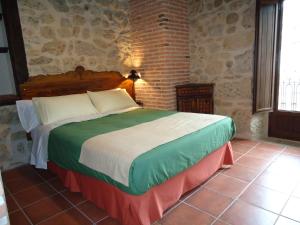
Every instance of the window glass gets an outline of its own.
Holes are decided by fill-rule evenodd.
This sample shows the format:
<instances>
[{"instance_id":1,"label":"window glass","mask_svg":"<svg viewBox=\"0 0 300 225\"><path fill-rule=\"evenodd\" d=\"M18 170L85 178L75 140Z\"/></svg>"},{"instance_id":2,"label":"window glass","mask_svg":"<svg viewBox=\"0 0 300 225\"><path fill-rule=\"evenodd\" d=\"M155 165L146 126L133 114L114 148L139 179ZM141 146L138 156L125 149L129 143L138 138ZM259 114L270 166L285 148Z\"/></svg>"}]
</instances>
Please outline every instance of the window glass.
<instances>
[{"instance_id":1,"label":"window glass","mask_svg":"<svg viewBox=\"0 0 300 225\"><path fill-rule=\"evenodd\" d=\"M12 68L9 52L5 53L6 52L2 53L0 51L0 95L5 95L16 94L16 92ZM7 47L7 41L4 24L3 17L1 21L0 19L0 47ZM0 5L0 13L2 13L1 4Z\"/></svg>"},{"instance_id":2,"label":"window glass","mask_svg":"<svg viewBox=\"0 0 300 225\"><path fill-rule=\"evenodd\" d=\"M300 0L285 0L283 6L282 38L281 47L280 70L279 98L278 107L279 110L296 111L300 111L300 65L299 61L300 57L300 15L299 11L300 7Z\"/></svg>"}]
</instances>

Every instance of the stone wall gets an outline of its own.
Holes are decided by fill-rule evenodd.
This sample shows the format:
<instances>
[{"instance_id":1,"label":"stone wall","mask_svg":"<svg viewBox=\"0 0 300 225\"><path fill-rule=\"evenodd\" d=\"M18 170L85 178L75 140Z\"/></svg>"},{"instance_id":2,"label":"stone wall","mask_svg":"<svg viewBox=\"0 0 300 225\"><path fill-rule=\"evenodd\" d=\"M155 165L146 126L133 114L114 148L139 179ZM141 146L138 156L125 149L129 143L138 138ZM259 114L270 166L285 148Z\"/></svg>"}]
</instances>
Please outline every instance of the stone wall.
<instances>
[{"instance_id":1,"label":"stone wall","mask_svg":"<svg viewBox=\"0 0 300 225\"><path fill-rule=\"evenodd\" d=\"M98 71L115 70L125 74L131 69L131 55L130 30L128 14L128 0L18 0L19 11L22 28L28 67L30 75L60 73L72 70L78 65L82 65L88 69L93 69ZM31 146L31 142L27 141L25 132L23 131L19 122L15 106L4 106L0 108L0 169L7 169L24 163L28 163Z\"/></svg>"},{"instance_id":2,"label":"stone wall","mask_svg":"<svg viewBox=\"0 0 300 225\"><path fill-rule=\"evenodd\" d=\"M26 134L20 124L15 106L2 106L0 109L0 168L1 170L14 167L29 162L29 159L31 147L31 142L28 142L26 138Z\"/></svg>"},{"instance_id":3,"label":"stone wall","mask_svg":"<svg viewBox=\"0 0 300 225\"><path fill-rule=\"evenodd\" d=\"M30 76L48 73L48 74L65 72L69 70L73 70L77 65L82 65L89 69L100 71L111 70L117 70L124 74L128 72L130 67L130 30L128 18L128 0L18 0L19 10L28 65Z\"/></svg>"},{"instance_id":4,"label":"stone wall","mask_svg":"<svg viewBox=\"0 0 300 225\"><path fill-rule=\"evenodd\" d=\"M258 115L252 118L252 88L253 68L254 50L255 28L255 0L189 0L190 49L191 65L191 73L190 78L192 82L210 82L215 83L215 113L232 116L236 123L239 136L250 137L254 133L264 135L265 131L265 125L262 121L263 116Z\"/></svg>"}]
</instances>

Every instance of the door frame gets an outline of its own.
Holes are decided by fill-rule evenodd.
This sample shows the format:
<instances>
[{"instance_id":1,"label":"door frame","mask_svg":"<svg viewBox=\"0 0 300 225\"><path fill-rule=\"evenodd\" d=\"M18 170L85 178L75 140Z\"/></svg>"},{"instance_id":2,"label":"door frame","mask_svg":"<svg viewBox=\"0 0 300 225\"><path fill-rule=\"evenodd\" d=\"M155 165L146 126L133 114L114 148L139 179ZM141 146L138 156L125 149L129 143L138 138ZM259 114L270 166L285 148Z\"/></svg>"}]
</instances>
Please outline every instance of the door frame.
<instances>
[{"instance_id":1,"label":"door frame","mask_svg":"<svg viewBox=\"0 0 300 225\"><path fill-rule=\"evenodd\" d=\"M276 65L275 72L275 80L274 97L273 112L269 112L268 136L292 140L300 141L300 112L287 111L278 109L279 99L280 75L280 66L281 48L282 34L283 8L283 4L284 0L282 0L279 6L279 11L278 15L279 17L278 30L281 31L277 33L276 61L275 64Z\"/></svg>"}]
</instances>

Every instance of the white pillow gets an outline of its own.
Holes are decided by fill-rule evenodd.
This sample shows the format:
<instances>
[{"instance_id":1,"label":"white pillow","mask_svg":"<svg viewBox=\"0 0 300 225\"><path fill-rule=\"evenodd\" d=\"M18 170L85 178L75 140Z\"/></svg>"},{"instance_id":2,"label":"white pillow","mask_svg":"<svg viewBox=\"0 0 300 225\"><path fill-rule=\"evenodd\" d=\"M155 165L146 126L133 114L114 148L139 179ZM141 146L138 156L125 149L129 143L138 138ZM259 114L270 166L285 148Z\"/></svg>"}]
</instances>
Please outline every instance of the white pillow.
<instances>
[{"instance_id":1,"label":"white pillow","mask_svg":"<svg viewBox=\"0 0 300 225\"><path fill-rule=\"evenodd\" d=\"M98 111L100 113L106 114L107 113L114 113L117 111L133 107L138 107L138 106L135 102L130 96L125 89L120 89L118 90L114 89L112 90L103 91L97 92L91 92L89 91L87 92L91 100Z\"/></svg>"},{"instance_id":2,"label":"white pillow","mask_svg":"<svg viewBox=\"0 0 300 225\"><path fill-rule=\"evenodd\" d=\"M20 101L16 101L16 105L19 118L22 126L27 133L28 133L41 124L34 106L32 100L18 100Z\"/></svg>"},{"instance_id":3,"label":"white pillow","mask_svg":"<svg viewBox=\"0 0 300 225\"><path fill-rule=\"evenodd\" d=\"M75 94L73 95L58 96L52 97L47 97L33 98L33 102L37 112L41 121L44 125L70 118L95 114L97 113L97 111L90 100L87 94Z\"/></svg>"}]
</instances>

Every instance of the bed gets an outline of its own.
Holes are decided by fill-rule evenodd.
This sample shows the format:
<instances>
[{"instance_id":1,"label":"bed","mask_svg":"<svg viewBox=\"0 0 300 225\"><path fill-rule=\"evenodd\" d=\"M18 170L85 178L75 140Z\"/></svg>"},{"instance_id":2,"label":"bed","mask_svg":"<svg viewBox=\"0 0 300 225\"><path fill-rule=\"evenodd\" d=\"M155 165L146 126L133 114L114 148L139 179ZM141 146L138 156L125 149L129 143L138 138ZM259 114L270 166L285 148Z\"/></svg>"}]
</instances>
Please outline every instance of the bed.
<instances>
[{"instance_id":1,"label":"bed","mask_svg":"<svg viewBox=\"0 0 300 225\"><path fill-rule=\"evenodd\" d=\"M221 166L233 164L232 151L230 142L235 132L234 122L228 117L173 112L136 107L122 112L57 124L49 129L44 125L32 133L33 139L39 137L46 146L46 157L43 153L40 158L44 159L40 165L38 151L34 152L32 164L42 168L46 167L58 175L66 187L75 192L81 192L86 198L107 211L108 214L125 225L149 225L162 217L164 211L177 202L182 195L201 184L216 172ZM117 88L124 88L134 100L135 95L133 82L125 78L119 72L98 72L87 70L80 66L73 71L62 74L48 76L44 75L33 77L20 86L22 99L29 99L36 97L54 96L81 93L88 91L102 91Z\"/></svg>"}]
</instances>

